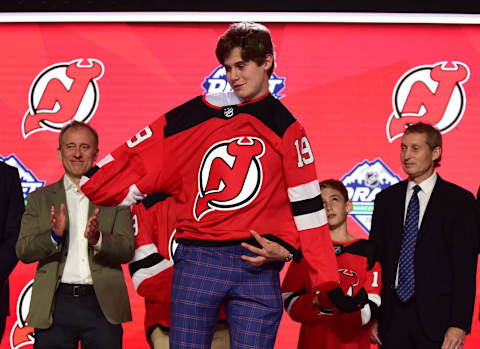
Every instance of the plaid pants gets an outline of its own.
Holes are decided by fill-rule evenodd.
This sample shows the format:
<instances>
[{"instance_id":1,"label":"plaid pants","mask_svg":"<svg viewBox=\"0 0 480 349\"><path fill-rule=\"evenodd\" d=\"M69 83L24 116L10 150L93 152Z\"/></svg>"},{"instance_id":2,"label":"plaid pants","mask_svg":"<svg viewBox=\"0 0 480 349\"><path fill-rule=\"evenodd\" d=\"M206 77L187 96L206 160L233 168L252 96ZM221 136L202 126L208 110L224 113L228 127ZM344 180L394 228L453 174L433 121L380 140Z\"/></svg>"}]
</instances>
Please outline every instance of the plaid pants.
<instances>
[{"instance_id":1,"label":"plaid pants","mask_svg":"<svg viewBox=\"0 0 480 349\"><path fill-rule=\"evenodd\" d=\"M206 247L190 246L179 244L175 253L175 263L172 290L172 306L170 336L170 349L209 349L218 319L221 304L224 303L229 327L231 349L268 349L273 348L277 331L283 311L279 275L284 262L267 263L259 267L251 267L241 259L241 255L254 255L239 245L220 247Z\"/></svg>"}]
</instances>

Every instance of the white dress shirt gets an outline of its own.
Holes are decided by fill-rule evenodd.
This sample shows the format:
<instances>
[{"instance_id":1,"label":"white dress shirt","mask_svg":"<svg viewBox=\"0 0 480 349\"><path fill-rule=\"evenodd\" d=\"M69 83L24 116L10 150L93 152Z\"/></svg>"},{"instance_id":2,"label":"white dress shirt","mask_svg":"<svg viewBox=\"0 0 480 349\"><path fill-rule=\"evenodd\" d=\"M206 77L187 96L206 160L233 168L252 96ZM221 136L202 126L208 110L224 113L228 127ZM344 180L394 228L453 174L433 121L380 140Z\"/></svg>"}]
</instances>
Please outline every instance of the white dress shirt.
<instances>
[{"instance_id":1,"label":"white dress shirt","mask_svg":"<svg viewBox=\"0 0 480 349\"><path fill-rule=\"evenodd\" d=\"M69 222L69 233L68 252L63 274L61 280L62 283L75 284L93 284L88 257L88 240L84 236L88 217L89 199L82 193L78 191L78 187L69 179L67 175L64 175L64 183L66 194Z\"/></svg>"},{"instance_id":2,"label":"white dress shirt","mask_svg":"<svg viewBox=\"0 0 480 349\"><path fill-rule=\"evenodd\" d=\"M432 175L419 184L418 185L420 188L417 195L419 200L419 217L418 228L420 228L423 217L428 203L436 182L438 175L435 170ZM414 181L409 181L407 187L406 195L405 200L404 223L406 218L408 206L413 193L413 188L417 185Z\"/></svg>"}]
</instances>

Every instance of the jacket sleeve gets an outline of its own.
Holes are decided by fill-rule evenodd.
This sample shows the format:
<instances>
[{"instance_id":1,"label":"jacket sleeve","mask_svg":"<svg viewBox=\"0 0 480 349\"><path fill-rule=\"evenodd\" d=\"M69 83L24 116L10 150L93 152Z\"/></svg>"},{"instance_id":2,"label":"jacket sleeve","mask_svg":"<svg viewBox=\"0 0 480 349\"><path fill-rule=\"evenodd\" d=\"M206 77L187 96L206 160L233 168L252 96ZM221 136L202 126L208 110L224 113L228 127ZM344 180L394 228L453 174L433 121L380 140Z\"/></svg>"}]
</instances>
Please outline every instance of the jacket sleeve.
<instances>
[{"instance_id":1,"label":"jacket sleeve","mask_svg":"<svg viewBox=\"0 0 480 349\"><path fill-rule=\"evenodd\" d=\"M101 219L99 216L100 225L100 229L102 233L102 240L101 247L97 254L95 254L95 258L101 259L110 264L117 265L129 262L133 256L134 250L134 243L133 228L130 207L120 207L114 209L115 215L113 227L111 231L102 231L101 227Z\"/></svg>"},{"instance_id":2,"label":"jacket sleeve","mask_svg":"<svg viewBox=\"0 0 480 349\"><path fill-rule=\"evenodd\" d=\"M50 207L42 200L42 196L47 194L41 189L33 192L29 195L25 211L22 217L20 233L16 246L16 253L19 259L25 263L31 263L42 260L60 253L61 249L61 245L55 246L51 238L51 233L49 217L49 211Z\"/></svg>"},{"instance_id":3,"label":"jacket sleeve","mask_svg":"<svg viewBox=\"0 0 480 349\"><path fill-rule=\"evenodd\" d=\"M4 282L17 264L18 259L15 253L15 245L19 235L21 219L25 208L23 194L20 180L17 169L6 167L9 173L5 175L5 187L6 191L4 200L7 201L5 219L3 230L3 240L0 245L0 265L2 266L0 269L0 283Z\"/></svg>"},{"instance_id":4,"label":"jacket sleeve","mask_svg":"<svg viewBox=\"0 0 480 349\"><path fill-rule=\"evenodd\" d=\"M454 327L462 328L468 333L470 332L474 306L475 294L477 260L478 230L476 219L476 210L474 198L472 194L468 192L458 196L452 204L451 210L452 220L448 222L448 230L451 238L452 274L453 278L452 283L452 302L451 302L449 326Z\"/></svg>"},{"instance_id":5,"label":"jacket sleeve","mask_svg":"<svg viewBox=\"0 0 480 349\"><path fill-rule=\"evenodd\" d=\"M81 190L94 204L105 206L131 206L155 191L164 191L161 187L161 177L163 173L164 153L164 138L165 116L162 116L101 160L89 171L83 176L80 182Z\"/></svg>"},{"instance_id":6,"label":"jacket sleeve","mask_svg":"<svg viewBox=\"0 0 480 349\"><path fill-rule=\"evenodd\" d=\"M303 128L297 120L287 130L282 138L283 164L289 199L295 223L299 233L301 249L307 264L307 274L310 279L313 290L318 291L328 290L337 287L339 282L335 255L328 228L326 215L321 197L319 184L315 167L314 156L307 137Z\"/></svg>"}]
</instances>

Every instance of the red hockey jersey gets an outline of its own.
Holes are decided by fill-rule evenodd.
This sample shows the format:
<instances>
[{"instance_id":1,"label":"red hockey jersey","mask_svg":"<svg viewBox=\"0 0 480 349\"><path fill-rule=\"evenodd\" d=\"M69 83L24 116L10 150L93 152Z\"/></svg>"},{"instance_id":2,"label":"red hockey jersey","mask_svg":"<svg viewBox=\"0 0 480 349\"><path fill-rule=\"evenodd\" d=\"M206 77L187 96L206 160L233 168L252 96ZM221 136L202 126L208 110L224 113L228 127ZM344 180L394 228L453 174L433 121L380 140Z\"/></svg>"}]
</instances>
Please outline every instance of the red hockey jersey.
<instances>
[{"instance_id":1,"label":"red hockey jersey","mask_svg":"<svg viewBox=\"0 0 480 349\"><path fill-rule=\"evenodd\" d=\"M302 323L299 338L298 349L334 348L339 349L370 349L370 323L372 308L380 306L381 275L379 262L372 264L373 254L370 243L366 240L357 240L347 243L333 243L337 254L338 271L340 279L340 286L346 295L353 296L363 287L368 294L369 301L375 304L367 304L359 311L352 313L343 313L334 308L325 291L318 294L320 306L313 306L313 299L315 292L311 289L307 274L306 267L303 261L299 264L292 263L286 275L282 285L282 294L286 311L294 320Z\"/></svg>"},{"instance_id":2,"label":"red hockey jersey","mask_svg":"<svg viewBox=\"0 0 480 349\"><path fill-rule=\"evenodd\" d=\"M145 329L147 333L154 325L170 328L171 290L173 271L173 265L169 251L169 242L176 225L175 208L175 201L164 194L156 194L146 198L140 204L131 207L134 225L135 243L135 255L129 265L129 269L135 289L145 300Z\"/></svg>"},{"instance_id":3,"label":"red hockey jersey","mask_svg":"<svg viewBox=\"0 0 480 349\"><path fill-rule=\"evenodd\" d=\"M175 197L177 204L177 238L212 241L240 240L250 238L252 229L282 244L296 254L300 246L308 265L308 272L314 289L319 290L331 289L338 284L338 275L316 173L313 153L303 127L279 101L269 94L251 102L229 105L231 99L225 94L199 96L162 116L103 159L81 179L81 189L94 203L104 205L130 205L154 192L165 192Z\"/></svg>"}]
</instances>

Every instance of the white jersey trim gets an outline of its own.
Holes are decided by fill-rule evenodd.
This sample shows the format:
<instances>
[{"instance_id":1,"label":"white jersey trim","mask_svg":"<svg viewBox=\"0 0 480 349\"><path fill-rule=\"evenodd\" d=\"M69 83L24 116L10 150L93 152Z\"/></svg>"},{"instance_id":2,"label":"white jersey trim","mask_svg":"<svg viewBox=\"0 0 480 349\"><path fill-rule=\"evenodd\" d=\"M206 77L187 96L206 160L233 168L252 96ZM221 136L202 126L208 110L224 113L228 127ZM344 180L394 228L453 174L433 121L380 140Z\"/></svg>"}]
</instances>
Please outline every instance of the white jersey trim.
<instances>
[{"instance_id":1,"label":"white jersey trim","mask_svg":"<svg viewBox=\"0 0 480 349\"><path fill-rule=\"evenodd\" d=\"M132 263L138 261L147 257L152 254L157 253L158 253L158 250L155 244L151 243L151 244L144 245L139 247L135 250L135 253L133 259L129 262Z\"/></svg>"},{"instance_id":2,"label":"white jersey trim","mask_svg":"<svg viewBox=\"0 0 480 349\"><path fill-rule=\"evenodd\" d=\"M297 228L299 231L306 230L319 227L327 224L327 219L325 209L311 213L306 214L297 216L294 216L294 220Z\"/></svg>"},{"instance_id":3,"label":"white jersey trim","mask_svg":"<svg viewBox=\"0 0 480 349\"><path fill-rule=\"evenodd\" d=\"M362 325L364 325L368 323L371 319L371 308L369 304L366 304L361 310L361 315ZM379 295L375 294L368 294L368 299L372 302L376 304L379 307L381 303L381 299Z\"/></svg>"},{"instance_id":4,"label":"white jersey trim","mask_svg":"<svg viewBox=\"0 0 480 349\"><path fill-rule=\"evenodd\" d=\"M147 195L142 193L137 187L134 183L129 187L129 191L127 195L119 205L120 206L129 206L137 204L137 201L140 201L144 199Z\"/></svg>"},{"instance_id":5,"label":"white jersey trim","mask_svg":"<svg viewBox=\"0 0 480 349\"><path fill-rule=\"evenodd\" d=\"M161 262L151 267L147 268L142 268L138 270L132 275L132 279L134 286L135 290L137 290L140 284L147 279L159 274L165 270L173 266L173 264L170 260L164 259Z\"/></svg>"},{"instance_id":6,"label":"white jersey trim","mask_svg":"<svg viewBox=\"0 0 480 349\"><path fill-rule=\"evenodd\" d=\"M319 196L321 192L318 180L314 180L314 181L304 184L293 187L287 188L288 195L290 202L296 202L311 199Z\"/></svg>"},{"instance_id":7,"label":"white jersey trim","mask_svg":"<svg viewBox=\"0 0 480 349\"><path fill-rule=\"evenodd\" d=\"M295 302L296 302L299 297L300 296L295 296L297 297L293 297L290 301L287 308L286 307L286 311L290 316L290 312L291 308ZM285 304L285 300L295 292L286 292L282 293L282 299Z\"/></svg>"},{"instance_id":8,"label":"white jersey trim","mask_svg":"<svg viewBox=\"0 0 480 349\"><path fill-rule=\"evenodd\" d=\"M100 168L106 164L114 160L113 156L110 154L109 154L106 156L95 165L98 166Z\"/></svg>"}]
</instances>

